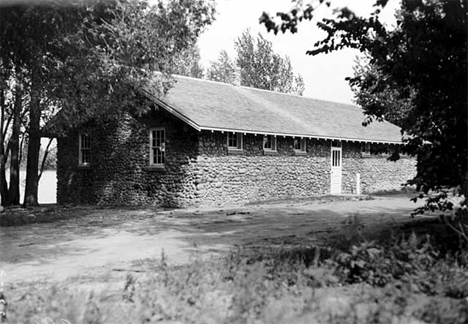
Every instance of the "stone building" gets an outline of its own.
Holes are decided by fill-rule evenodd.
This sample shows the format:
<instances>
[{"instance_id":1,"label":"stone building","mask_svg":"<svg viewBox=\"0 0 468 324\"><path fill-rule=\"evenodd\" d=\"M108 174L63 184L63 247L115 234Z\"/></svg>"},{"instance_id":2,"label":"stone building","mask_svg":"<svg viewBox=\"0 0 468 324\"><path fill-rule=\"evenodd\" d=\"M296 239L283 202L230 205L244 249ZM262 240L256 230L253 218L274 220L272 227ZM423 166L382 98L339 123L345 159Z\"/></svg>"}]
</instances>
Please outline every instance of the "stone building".
<instances>
[{"instance_id":1,"label":"stone building","mask_svg":"<svg viewBox=\"0 0 468 324\"><path fill-rule=\"evenodd\" d=\"M365 116L359 107L286 94L185 77L176 77L177 82L165 97L157 98L147 93L153 109L144 117L127 116L118 120L74 129L58 138L57 183L57 202L65 203L135 205L145 204L171 206L212 206L291 197L305 197L324 194L355 194L397 189L415 174L415 160L405 156L396 162L388 161L388 154L373 154L380 151L393 152L402 146L400 128L387 122L375 122L366 127L361 126Z\"/></svg>"}]
</instances>

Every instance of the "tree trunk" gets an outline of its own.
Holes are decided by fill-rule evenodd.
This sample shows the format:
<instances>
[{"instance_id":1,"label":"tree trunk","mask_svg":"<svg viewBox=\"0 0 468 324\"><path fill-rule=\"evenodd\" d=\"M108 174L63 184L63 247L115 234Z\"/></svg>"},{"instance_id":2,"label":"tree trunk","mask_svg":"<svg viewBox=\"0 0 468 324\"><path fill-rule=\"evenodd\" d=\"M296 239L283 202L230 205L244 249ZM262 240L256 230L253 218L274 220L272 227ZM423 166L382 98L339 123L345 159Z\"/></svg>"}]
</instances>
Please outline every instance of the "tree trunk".
<instances>
[{"instance_id":1,"label":"tree trunk","mask_svg":"<svg viewBox=\"0 0 468 324\"><path fill-rule=\"evenodd\" d=\"M0 186L1 206L9 206L10 204L8 194L8 185L6 181L6 170L5 163L6 165L5 156L5 142L3 128L4 128L5 110L5 99L4 90L3 87L0 91L0 103L1 107L0 126Z\"/></svg>"},{"instance_id":2,"label":"tree trunk","mask_svg":"<svg viewBox=\"0 0 468 324\"><path fill-rule=\"evenodd\" d=\"M42 176L42 175L44 171L47 160L48 155L50 151L50 147L53 141L53 138L50 138L45 150L44 151L44 155L42 159L42 161L38 178L38 182Z\"/></svg>"},{"instance_id":3,"label":"tree trunk","mask_svg":"<svg viewBox=\"0 0 468 324\"><path fill-rule=\"evenodd\" d=\"M10 140L10 150L11 154L10 167L10 177L9 200L10 204L16 205L20 204L20 178L19 149L20 141L21 121L22 99L23 93L22 88L20 84L17 84L15 91L15 100L13 114L13 119L12 134Z\"/></svg>"},{"instance_id":4,"label":"tree trunk","mask_svg":"<svg viewBox=\"0 0 468 324\"><path fill-rule=\"evenodd\" d=\"M41 115L40 94L40 79L38 78L37 71L33 70L31 78L31 90L29 130L29 138L27 156L26 183L24 199L23 203L24 207L31 206L38 206L38 175L39 157L41 136L40 131L40 119Z\"/></svg>"}]
</instances>

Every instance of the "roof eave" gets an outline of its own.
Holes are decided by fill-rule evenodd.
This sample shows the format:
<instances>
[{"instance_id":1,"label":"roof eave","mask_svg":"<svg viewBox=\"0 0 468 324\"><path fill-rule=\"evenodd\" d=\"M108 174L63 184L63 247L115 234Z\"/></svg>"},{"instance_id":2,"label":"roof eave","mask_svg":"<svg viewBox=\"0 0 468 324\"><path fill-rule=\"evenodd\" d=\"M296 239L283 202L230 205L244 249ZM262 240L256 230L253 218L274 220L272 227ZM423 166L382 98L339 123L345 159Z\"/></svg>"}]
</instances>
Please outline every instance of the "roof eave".
<instances>
[{"instance_id":1,"label":"roof eave","mask_svg":"<svg viewBox=\"0 0 468 324\"><path fill-rule=\"evenodd\" d=\"M336 140L354 142L366 142L388 144L396 144L400 145L404 143L401 141L392 141L373 139L351 138L330 136L326 136L314 134L303 134L281 133L258 131L249 130L249 131L237 129L221 128L205 126L200 126L200 130L207 131L213 131L225 132L238 133L260 135L272 135L276 137L291 137L312 138L321 139Z\"/></svg>"},{"instance_id":2,"label":"roof eave","mask_svg":"<svg viewBox=\"0 0 468 324\"><path fill-rule=\"evenodd\" d=\"M192 120L175 109L171 107L163 101L153 95L147 91L144 91L148 98L171 114L180 119L184 122L198 131L202 131L199 125Z\"/></svg>"}]
</instances>

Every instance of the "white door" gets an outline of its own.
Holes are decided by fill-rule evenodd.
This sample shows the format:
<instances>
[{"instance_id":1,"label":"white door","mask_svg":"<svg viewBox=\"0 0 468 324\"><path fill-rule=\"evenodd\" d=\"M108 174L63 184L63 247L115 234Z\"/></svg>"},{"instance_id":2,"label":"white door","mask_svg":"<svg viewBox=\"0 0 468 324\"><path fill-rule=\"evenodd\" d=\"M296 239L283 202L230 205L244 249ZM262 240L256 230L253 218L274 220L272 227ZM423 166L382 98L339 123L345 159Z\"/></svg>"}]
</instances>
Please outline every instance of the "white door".
<instances>
[{"instance_id":1,"label":"white door","mask_svg":"<svg viewBox=\"0 0 468 324\"><path fill-rule=\"evenodd\" d=\"M331 194L341 194L342 176L342 148L333 146L331 148L331 188L330 190Z\"/></svg>"}]
</instances>

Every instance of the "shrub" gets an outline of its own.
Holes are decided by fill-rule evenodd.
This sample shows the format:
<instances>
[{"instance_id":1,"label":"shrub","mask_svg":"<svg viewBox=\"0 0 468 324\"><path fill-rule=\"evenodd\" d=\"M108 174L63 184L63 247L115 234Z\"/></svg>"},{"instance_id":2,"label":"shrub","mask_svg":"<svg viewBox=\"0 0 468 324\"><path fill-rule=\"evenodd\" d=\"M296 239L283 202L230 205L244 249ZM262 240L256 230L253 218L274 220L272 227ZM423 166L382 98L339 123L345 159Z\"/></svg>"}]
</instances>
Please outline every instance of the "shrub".
<instances>
[{"instance_id":1,"label":"shrub","mask_svg":"<svg viewBox=\"0 0 468 324\"><path fill-rule=\"evenodd\" d=\"M364 242L350 247L349 251L336 253L333 259L338 265L337 270L339 274L348 283L366 282L372 285L383 286L392 281L403 279L408 276L414 276L432 266L438 256L437 252L433 248L427 236L424 242L413 234L407 239L402 239L398 242L390 242L386 245L379 244L374 241Z\"/></svg>"}]
</instances>

